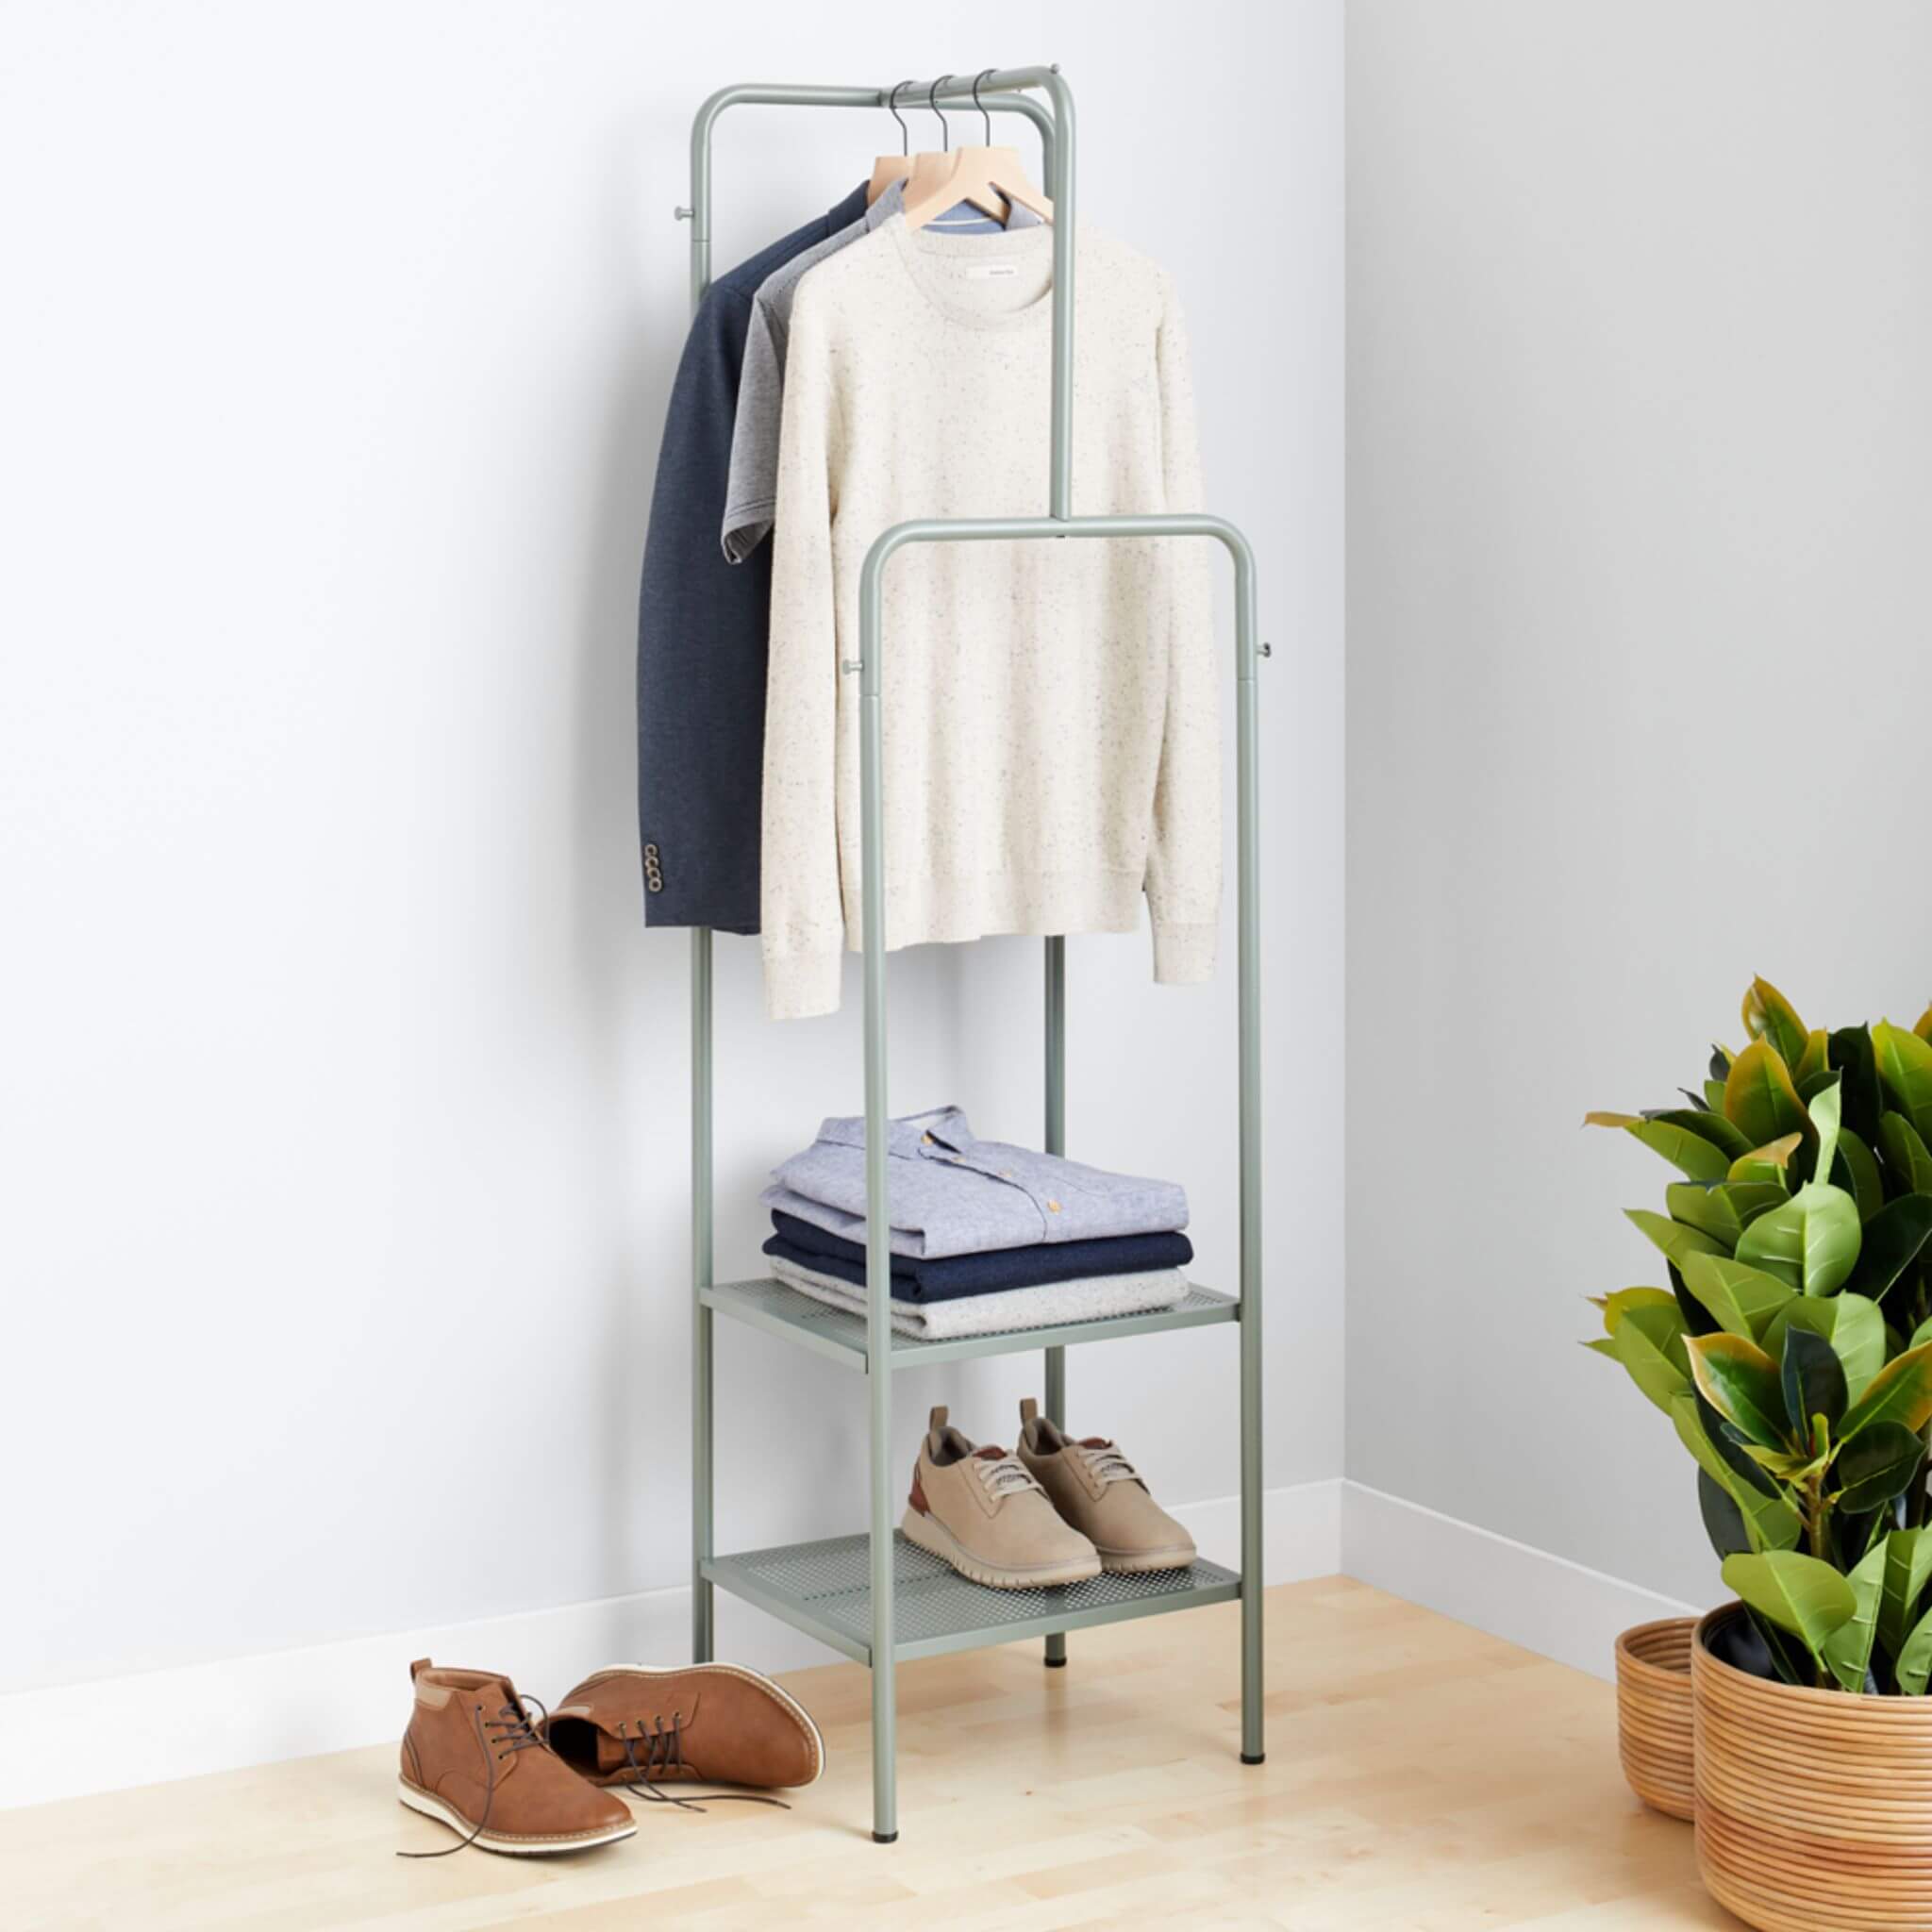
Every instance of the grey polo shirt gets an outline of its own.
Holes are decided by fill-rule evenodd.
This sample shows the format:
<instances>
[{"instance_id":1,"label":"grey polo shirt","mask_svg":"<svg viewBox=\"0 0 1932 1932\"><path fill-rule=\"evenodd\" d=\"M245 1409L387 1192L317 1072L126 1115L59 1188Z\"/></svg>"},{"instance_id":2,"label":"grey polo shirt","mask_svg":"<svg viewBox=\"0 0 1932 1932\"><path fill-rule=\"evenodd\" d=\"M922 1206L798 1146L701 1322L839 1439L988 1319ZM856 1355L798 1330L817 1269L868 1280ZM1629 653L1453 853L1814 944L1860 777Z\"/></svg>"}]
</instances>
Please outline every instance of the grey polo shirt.
<instances>
[{"instance_id":1,"label":"grey polo shirt","mask_svg":"<svg viewBox=\"0 0 1932 1932\"><path fill-rule=\"evenodd\" d=\"M723 554L730 563L742 563L758 548L772 528L778 470L784 373L791 308L799 283L812 267L875 229L903 208L905 184L895 180L858 220L824 242L792 258L760 283L753 301L737 403L722 530ZM929 225L947 233L1002 235L1009 230L1041 225L1040 217L1014 202L1005 226L963 202Z\"/></svg>"},{"instance_id":2,"label":"grey polo shirt","mask_svg":"<svg viewBox=\"0 0 1932 1932\"><path fill-rule=\"evenodd\" d=\"M888 1123L888 1188L892 1252L926 1259L1037 1244L1177 1230L1188 1223L1185 1191L1172 1182L1118 1174L1019 1146L976 1140L960 1109L948 1108ZM852 1241L865 1240L867 1201L863 1117L824 1120L815 1144L775 1169L762 1203Z\"/></svg>"}]
</instances>

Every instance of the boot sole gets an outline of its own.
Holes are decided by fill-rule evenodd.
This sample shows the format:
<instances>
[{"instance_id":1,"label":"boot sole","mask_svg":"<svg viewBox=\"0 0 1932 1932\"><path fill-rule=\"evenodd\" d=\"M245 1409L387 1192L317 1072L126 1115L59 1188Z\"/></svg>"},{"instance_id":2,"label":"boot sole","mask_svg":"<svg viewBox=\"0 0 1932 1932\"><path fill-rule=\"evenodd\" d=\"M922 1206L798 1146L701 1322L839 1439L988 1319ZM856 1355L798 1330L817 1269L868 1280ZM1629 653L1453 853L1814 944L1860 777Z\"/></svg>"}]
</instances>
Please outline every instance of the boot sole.
<instances>
[{"instance_id":1,"label":"boot sole","mask_svg":"<svg viewBox=\"0 0 1932 1932\"><path fill-rule=\"evenodd\" d=\"M747 1667L715 1662L698 1665L651 1666L636 1663L613 1665L594 1672L576 1688L580 1690L594 1683L619 1674L656 1677L687 1674L712 1674L732 1676L756 1684L796 1721L812 1744L814 1768L810 1776L801 1784L779 1789L803 1789L818 1781L824 1770L826 1757L823 1736L808 1711L771 1678Z\"/></svg>"},{"instance_id":2,"label":"boot sole","mask_svg":"<svg viewBox=\"0 0 1932 1932\"><path fill-rule=\"evenodd\" d=\"M633 1822L605 1829L579 1834L544 1837L514 1837L486 1829L474 1839L475 1847L506 1856L541 1857L597 1847L635 1836L637 1825ZM460 1837L469 1838L473 1823L433 1794L399 1777L397 1793L403 1806L445 1825Z\"/></svg>"},{"instance_id":3,"label":"boot sole","mask_svg":"<svg viewBox=\"0 0 1932 1932\"><path fill-rule=\"evenodd\" d=\"M909 1507L900 1528L908 1541L937 1557L968 1579L993 1589L1019 1590L1053 1587L1088 1580L1101 1574L1102 1564L1097 1556L1090 1560L1058 1563L1024 1569L992 1565L966 1550L938 1520Z\"/></svg>"}]
</instances>

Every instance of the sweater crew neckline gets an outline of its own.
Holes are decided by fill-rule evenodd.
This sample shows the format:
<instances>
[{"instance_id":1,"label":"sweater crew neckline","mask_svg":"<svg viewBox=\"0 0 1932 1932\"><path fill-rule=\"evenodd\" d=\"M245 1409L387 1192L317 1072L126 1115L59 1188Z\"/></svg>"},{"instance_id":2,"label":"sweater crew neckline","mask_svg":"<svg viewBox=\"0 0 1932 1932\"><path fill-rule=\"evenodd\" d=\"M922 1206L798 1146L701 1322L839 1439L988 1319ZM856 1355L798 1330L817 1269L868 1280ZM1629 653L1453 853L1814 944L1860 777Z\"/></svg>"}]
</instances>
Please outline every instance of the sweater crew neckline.
<instances>
[{"instance_id":1,"label":"sweater crew neckline","mask_svg":"<svg viewBox=\"0 0 1932 1932\"><path fill-rule=\"evenodd\" d=\"M936 309L952 322L975 330L1003 330L1038 325L1051 316L1053 291L1051 265L1054 228L1046 224L996 236L948 233L929 226L916 230L909 227L901 212L884 224L908 276ZM986 310L959 301L939 262L1001 259L1029 266L1043 256L1047 258L1048 280L1039 295L1023 307L1009 310Z\"/></svg>"}]
</instances>

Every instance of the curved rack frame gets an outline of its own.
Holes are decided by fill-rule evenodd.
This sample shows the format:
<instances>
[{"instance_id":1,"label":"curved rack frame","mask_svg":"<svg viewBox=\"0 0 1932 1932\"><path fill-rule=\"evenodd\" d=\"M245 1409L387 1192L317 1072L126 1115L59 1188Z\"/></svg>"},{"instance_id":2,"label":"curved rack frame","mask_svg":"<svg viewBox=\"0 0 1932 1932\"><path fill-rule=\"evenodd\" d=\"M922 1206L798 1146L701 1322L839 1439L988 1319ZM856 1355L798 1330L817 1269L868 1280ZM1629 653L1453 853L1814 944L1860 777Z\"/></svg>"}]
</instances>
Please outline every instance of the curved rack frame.
<instances>
[{"instance_id":1,"label":"curved rack frame","mask_svg":"<svg viewBox=\"0 0 1932 1932\"><path fill-rule=\"evenodd\" d=\"M860 685L868 1305L865 1364L870 1382L871 1459L868 1604L842 1588L774 1583L784 1571L831 1573L845 1552L839 1543L719 1559L713 1546L712 1313L733 1304L713 1280L711 931L694 928L691 938L693 1368L693 1658L708 1661L715 1648L714 1589L720 1584L870 1663L873 1688L874 1837L883 1843L896 1839L894 1658L1041 1631L1048 1666L1065 1663L1065 1629L1240 1595L1241 1605L1242 1761L1262 1762L1261 1296L1257 666L1260 656L1254 552L1237 526L1212 514L1074 517L1071 505L1075 211L1074 101L1057 67L999 70L978 83L986 107L1024 115L1041 130L1054 216L1050 513L1039 518L913 520L883 531L864 560L860 592ZM891 1329L885 1126L888 1116L884 893L882 591L886 568L908 544L1004 541L1212 538L1234 563L1237 625L1240 1249L1241 1571L1238 1580L1205 1563L1177 1588L1058 1605L1026 1619L990 1615L908 1641L895 1637L895 1599L907 1556L892 1531L891 1389L895 1346ZM750 85L721 89L699 108L691 134L691 297L694 309L709 283L712 133L720 114L737 104L884 108L890 90ZM1045 939L1045 1147L1065 1152L1065 939ZM1064 1343L1045 1349L1045 1413L1065 1422ZM937 99L958 107L972 101L971 77L936 87ZM1024 1343L1007 1336L972 1352L1007 1352ZM1051 115L1023 90L1047 93ZM923 99L929 85L916 82L906 92Z\"/></svg>"}]
</instances>

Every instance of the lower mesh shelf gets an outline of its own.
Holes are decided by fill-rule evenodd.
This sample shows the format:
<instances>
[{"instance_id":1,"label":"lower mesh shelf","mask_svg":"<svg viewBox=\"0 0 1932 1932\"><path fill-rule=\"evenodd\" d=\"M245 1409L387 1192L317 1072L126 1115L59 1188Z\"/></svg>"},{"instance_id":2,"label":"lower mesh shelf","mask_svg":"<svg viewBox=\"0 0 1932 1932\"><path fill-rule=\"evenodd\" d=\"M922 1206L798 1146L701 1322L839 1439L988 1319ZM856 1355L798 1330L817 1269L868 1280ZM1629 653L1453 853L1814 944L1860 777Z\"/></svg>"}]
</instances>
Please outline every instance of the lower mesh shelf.
<instances>
[{"instance_id":1,"label":"lower mesh shelf","mask_svg":"<svg viewBox=\"0 0 1932 1932\"><path fill-rule=\"evenodd\" d=\"M962 1578L941 1560L894 1534L895 1656L914 1657L1231 1600L1240 1594L1239 1574L1211 1562L1198 1561L1190 1569L1128 1575L1107 1574L1077 1584L1043 1589L994 1590ZM716 1585L758 1605L862 1659L869 1654L872 1632L869 1537L860 1535L713 1558L705 1571Z\"/></svg>"}]
</instances>

